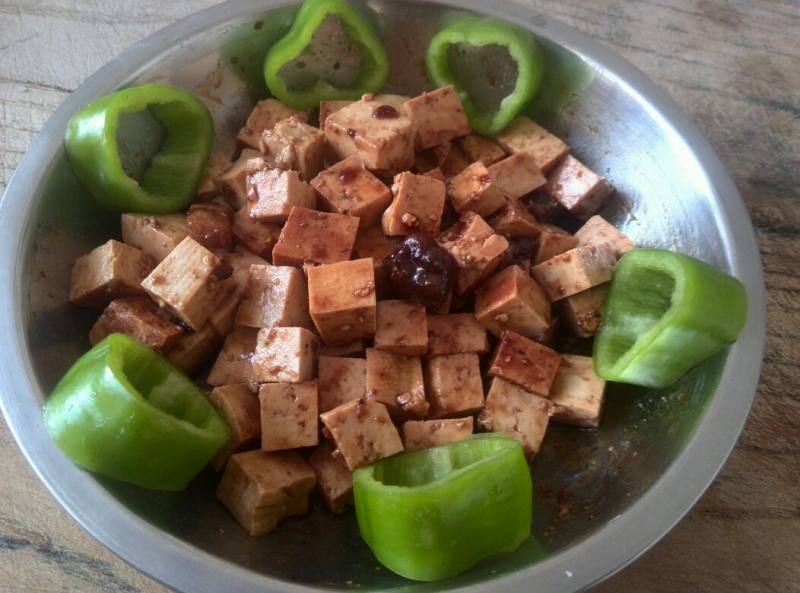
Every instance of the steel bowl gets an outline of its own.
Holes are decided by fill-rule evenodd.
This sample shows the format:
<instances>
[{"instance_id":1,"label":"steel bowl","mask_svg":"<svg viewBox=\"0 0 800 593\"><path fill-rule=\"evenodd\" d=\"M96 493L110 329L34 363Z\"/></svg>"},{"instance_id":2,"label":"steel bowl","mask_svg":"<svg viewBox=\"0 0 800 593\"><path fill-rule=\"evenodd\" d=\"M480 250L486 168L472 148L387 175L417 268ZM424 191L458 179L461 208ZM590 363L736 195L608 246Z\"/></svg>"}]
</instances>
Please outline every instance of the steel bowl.
<instances>
[{"instance_id":1,"label":"steel bowl","mask_svg":"<svg viewBox=\"0 0 800 593\"><path fill-rule=\"evenodd\" d=\"M717 474L742 429L755 393L764 344L765 316L763 279L753 230L737 190L715 153L693 124L645 75L601 45L533 10L510 2L497 6L478 0L433 2L369 0L393 61L390 90L413 94L426 87L422 50L444 12L455 7L505 18L533 31L547 55L547 78L530 114L569 142L578 157L610 179L618 193L603 213L641 245L669 247L698 257L735 274L747 286L750 322L734 346L694 369L675 386L654 392L611 386L601 429L593 431L553 426L533 466L535 485L534 537L516 552L485 561L459 577L434 585L408 582L380 567L360 538L352 515L332 517L315 505L309 516L288 520L269 536L251 539L214 498L215 474L203 473L184 494L160 494L100 479L77 468L53 446L43 427L41 403L58 378L87 347L86 335L94 316L67 305L70 266L76 257L119 233L118 218L96 208L70 172L61 142L68 118L90 100L127 84L158 80L189 87L207 100L221 135L233 135L259 91L258 67L267 45L295 9L273 0L231 0L169 26L123 53L90 78L58 108L31 145L10 182L0 208L0 386L4 414L22 450L48 488L83 527L126 561L171 587L188 593L305 592L322 590L387 589L420 593L429 591L564 592L585 589L618 570L654 544L688 511Z\"/></svg>"}]
</instances>

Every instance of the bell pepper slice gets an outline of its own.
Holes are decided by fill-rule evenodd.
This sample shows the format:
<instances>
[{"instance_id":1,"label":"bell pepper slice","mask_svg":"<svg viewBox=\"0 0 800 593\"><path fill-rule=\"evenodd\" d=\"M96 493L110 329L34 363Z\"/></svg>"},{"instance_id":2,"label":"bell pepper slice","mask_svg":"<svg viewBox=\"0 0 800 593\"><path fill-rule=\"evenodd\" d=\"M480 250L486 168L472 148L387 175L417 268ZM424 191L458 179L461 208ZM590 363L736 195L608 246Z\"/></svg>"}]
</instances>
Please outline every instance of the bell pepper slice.
<instances>
[{"instance_id":1,"label":"bell pepper slice","mask_svg":"<svg viewBox=\"0 0 800 593\"><path fill-rule=\"evenodd\" d=\"M747 296L743 285L735 278L689 256L658 249L636 249L625 254L616 265L613 278L605 300L601 327L595 339L593 355L595 370L599 376L607 380L655 388L665 387L675 382L691 368L734 341L745 325L747 313Z\"/></svg>"},{"instance_id":2,"label":"bell pepper slice","mask_svg":"<svg viewBox=\"0 0 800 593\"><path fill-rule=\"evenodd\" d=\"M402 453L357 470L353 477L354 496L357 520L362 536L380 562L399 575L415 580L432 581L457 575L487 556L514 550L530 536L532 508L532 488L530 472L521 446L515 439L491 433L471 437L462 441L413 452Z\"/></svg>"},{"instance_id":3,"label":"bell pepper slice","mask_svg":"<svg viewBox=\"0 0 800 593\"><path fill-rule=\"evenodd\" d=\"M273 95L288 106L298 109L306 109L318 106L320 100L358 99L362 94L378 92L385 84L389 70L389 64L385 49L371 25L363 15L343 0L306 0L300 8L289 32L272 46L264 61L264 75L267 86ZM295 85L290 84L289 78L295 79Z\"/></svg>"},{"instance_id":4,"label":"bell pepper slice","mask_svg":"<svg viewBox=\"0 0 800 593\"><path fill-rule=\"evenodd\" d=\"M200 389L186 376L153 350L124 334L111 334L96 345L76 362L54 388L44 408L44 418L48 432L59 448L77 464L101 475L151 489L171 491L183 490L188 483L209 461L230 436L229 428Z\"/></svg>"},{"instance_id":5,"label":"bell pepper slice","mask_svg":"<svg viewBox=\"0 0 800 593\"><path fill-rule=\"evenodd\" d=\"M541 82L544 66L543 52L530 33L511 24L493 18L468 17L456 20L436 33L429 43L426 54L426 64L429 76L437 86L453 85L459 93L463 107L473 129L480 134L491 136L498 134L517 116L536 94ZM476 53L482 50L494 52L505 50L516 68L515 72L492 59L489 53ZM462 71L458 71L456 59L461 51ZM497 105L497 92L508 91ZM483 92L489 92L489 98L482 98Z\"/></svg>"},{"instance_id":6,"label":"bell pepper slice","mask_svg":"<svg viewBox=\"0 0 800 593\"><path fill-rule=\"evenodd\" d=\"M185 208L192 200L211 152L214 136L214 125L208 109L188 91L164 84L147 84L128 88L102 97L83 108L70 119L65 135L65 145L71 168L83 185L101 205L112 210L158 214L173 213ZM149 126L161 129L145 130L136 122L125 126L133 114L148 116ZM137 179L127 173L125 168L130 161L136 161L141 170ZM126 127L140 138L134 143L122 133Z\"/></svg>"}]
</instances>

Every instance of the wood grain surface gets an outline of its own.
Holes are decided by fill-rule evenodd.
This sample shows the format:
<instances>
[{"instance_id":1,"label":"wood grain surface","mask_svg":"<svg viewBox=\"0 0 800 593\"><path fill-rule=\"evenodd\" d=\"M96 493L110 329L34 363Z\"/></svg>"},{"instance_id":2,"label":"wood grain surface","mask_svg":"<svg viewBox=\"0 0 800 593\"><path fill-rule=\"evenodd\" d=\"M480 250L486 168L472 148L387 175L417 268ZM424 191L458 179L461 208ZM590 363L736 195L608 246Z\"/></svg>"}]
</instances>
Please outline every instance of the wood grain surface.
<instances>
[{"instance_id":1,"label":"wood grain surface","mask_svg":"<svg viewBox=\"0 0 800 593\"><path fill-rule=\"evenodd\" d=\"M776 1L662 0L623 1L619 0L529 0L531 5L609 45L652 77L695 121L712 142L736 180L756 228L766 276L769 320L766 356L758 394L747 427L727 465L703 499L672 532L641 559L596 589L602 592L725 593L800 592L800 397L797 386L800 381L800 192L800 4L795 0ZM207 0L180 2L157 0L0 0L0 194L34 135L61 101L90 74L137 40L214 2ZM111 554L78 527L47 492L23 458L4 424L0 421L0 592L156 593L166 590Z\"/></svg>"}]
</instances>

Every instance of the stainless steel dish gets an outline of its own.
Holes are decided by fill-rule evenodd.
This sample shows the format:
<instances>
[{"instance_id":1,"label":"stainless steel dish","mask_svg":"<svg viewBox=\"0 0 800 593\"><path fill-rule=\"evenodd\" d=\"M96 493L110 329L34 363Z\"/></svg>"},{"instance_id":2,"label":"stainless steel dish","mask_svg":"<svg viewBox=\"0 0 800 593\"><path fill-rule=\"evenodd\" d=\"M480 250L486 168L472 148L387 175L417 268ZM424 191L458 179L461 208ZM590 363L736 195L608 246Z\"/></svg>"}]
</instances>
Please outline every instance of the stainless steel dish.
<instances>
[{"instance_id":1,"label":"stainless steel dish","mask_svg":"<svg viewBox=\"0 0 800 593\"><path fill-rule=\"evenodd\" d=\"M615 387L611 391L602 428L595 432L554 427L534 465L537 496L533 531L541 537L512 554L487 561L458 578L434 586L410 583L380 568L360 539L351 516L332 517L317 509L308 517L288 521L270 536L254 540L243 533L213 497L214 475L203 474L186 493L172 495L152 493L98 479L76 468L53 447L45 432L40 412L45 393L84 349L91 317L66 305L69 271L73 259L118 232L117 218L95 209L66 166L61 142L66 122L81 105L124 84L161 79L193 88L211 101L220 130L232 131L240 125L250 102L236 73L256 57L283 3L271 0L230 0L169 27L123 53L87 81L54 113L23 158L0 206L0 384L3 412L23 452L55 496L90 533L133 565L180 591L195 593L384 589L420 592L449 590L546 593L582 590L619 569L658 540L683 516L714 478L738 437L753 399L763 352L765 315L763 284L757 247L745 209L732 182L716 155L687 117L641 73L600 45L528 8L507 2L498 7L478 0L448 0L440 4L411 1L371 0L387 39L393 63L392 90L415 93L425 86L422 50L441 12L450 6L494 14L530 28L544 45L548 59L547 79L533 114L569 142L578 156L610 178L619 192L605 213L642 245L674 247L732 272L746 284L750 298L749 323L737 345L699 367L672 389L642 393Z\"/></svg>"}]
</instances>

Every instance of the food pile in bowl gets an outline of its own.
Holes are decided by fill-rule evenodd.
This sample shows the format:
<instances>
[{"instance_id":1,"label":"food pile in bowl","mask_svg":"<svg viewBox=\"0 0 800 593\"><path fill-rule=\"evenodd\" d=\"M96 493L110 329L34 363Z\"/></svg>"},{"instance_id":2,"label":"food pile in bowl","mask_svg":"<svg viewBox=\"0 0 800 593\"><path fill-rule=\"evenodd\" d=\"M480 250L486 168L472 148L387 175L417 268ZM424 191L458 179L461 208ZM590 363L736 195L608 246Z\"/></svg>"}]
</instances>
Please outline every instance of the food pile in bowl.
<instances>
[{"instance_id":1,"label":"food pile in bowl","mask_svg":"<svg viewBox=\"0 0 800 593\"><path fill-rule=\"evenodd\" d=\"M121 242L111 239L75 261L69 301L100 314L88 337L93 346L56 385L45 406L46 427L59 447L79 465L104 476L156 490L182 490L209 463L220 473L217 497L250 535L266 535L288 516L304 514L315 491L333 514L354 511L361 534L381 563L410 580L437 580L459 574L486 556L513 550L531 536L532 488L528 463L539 449L551 421L591 430L600 425L606 381L665 387L736 338L745 323L746 296L739 281L695 259L670 251L640 248L596 213L613 195L612 185L572 154L567 144L521 113L534 99L542 78L542 54L530 33L494 19L455 15L445 21L425 52L432 89L414 98L382 93L389 69L385 50L368 17L341 0L307 0L297 13L291 28L264 56L264 81L272 96L256 104L237 136L235 155L216 151L212 117L203 103L187 90L160 84L137 85L100 98L73 116L64 141L72 169L95 201L121 213ZM592 356L573 354L572 343L594 339Z\"/></svg>"}]
</instances>

